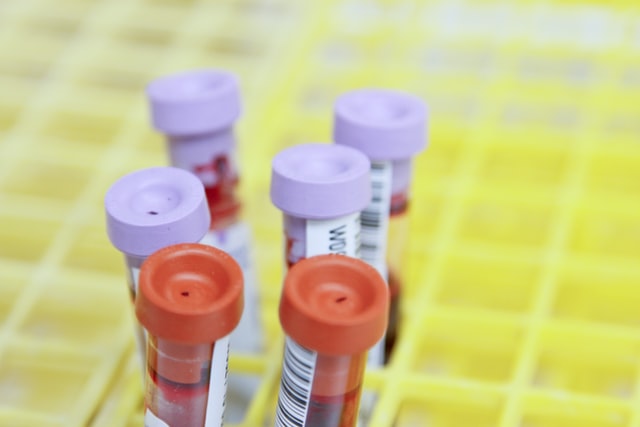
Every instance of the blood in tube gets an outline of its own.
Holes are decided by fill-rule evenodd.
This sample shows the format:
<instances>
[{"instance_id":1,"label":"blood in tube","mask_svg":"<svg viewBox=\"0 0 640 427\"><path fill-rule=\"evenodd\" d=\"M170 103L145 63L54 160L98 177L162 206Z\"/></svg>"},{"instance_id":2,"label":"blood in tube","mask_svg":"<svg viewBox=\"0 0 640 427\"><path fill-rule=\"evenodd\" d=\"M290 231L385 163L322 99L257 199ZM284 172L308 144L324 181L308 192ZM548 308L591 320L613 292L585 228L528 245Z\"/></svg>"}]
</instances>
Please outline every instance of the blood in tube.
<instances>
[{"instance_id":1,"label":"blood in tube","mask_svg":"<svg viewBox=\"0 0 640 427\"><path fill-rule=\"evenodd\" d=\"M113 245L124 254L130 295L133 303L137 294L140 268L148 256L159 249L176 243L200 241L207 231L210 219L203 187L198 178L183 170L172 167L154 167L133 172L122 177L112 184L105 196L104 202L107 221L107 233ZM144 367L146 345L144 331L136 324L135 329L136 340Z\"/></svg>"},{"instance_id":2,"label":"blood in tube","mask_svg":"<svg viewBox=\"0 0 640 427\"><path fill-rule=\"evenodd\" d=\"M316 361L316 370L310 398L309 411L307 418L307 427L349 427L357 424L359 405L366 361L366 352L352 356L340 356L320 355ZM346 381L339 381L346 377Z\"/></svg>"},{"instance_id":3,"label":"blood in tube","mask_svg":"<svg viewBox=\"0 0 640 427\"><path fill-rule=\"evenodd\" d=\"M387 279L391 291L390 322L384 343L379 343L380 351L384 350L384 362L389 359L398 332L402 286L404 279L407 242L409 233L408 224L409 189L411 180L412 158L425 148L427 140L427 110L423 101L415 96L400 92L380 89L365 89L348 92L340 96L335 103L333 136L335 143L355 148L366 154L371 161L371 173L372 199L362 215L362 258L373 266Z\"/></svg>"},{"instance_id":4,"label":"blood in tube","mask_svg":"<svg viewBox=\"0 0 640 427\"><path fill-rule=\"evenodd\" d=\"M281 323L286 336L282 375L275 420L276 427L287 427L293 425L307 427L355 427L358 421L359 405L368 350L383 336L388 320L388 288L384 280L374 268L359 259L339 255L327 254L309 257L295 264L286 274L279 310Z\"/></svg>"},{"instance_id":5,"label":"blood in tube","mask_svg":"<svg viewBox=\"0 0 640 427\"><path fill-rule=\"evenodd\" d=\"M272 162L271 197L272 203L283 212L283 221L285 237L285 260L287 269L301 260L311 256L330 253L358 257L360 248L360 211L369 203L371 191L369 181L369 162L365 155L352 148L328 144L316 144L295 145L282 151L275 156Z\"/></svg>"},{"instance_id":6,"label":"blood in tube","mask_svg":"<svg viewBox=\"0 0 640 427\"><path fill-rule=\"evenodd\" d=\"M167 247L152 254L144 263L140 275L140 289L136 303L136 314L140 322L148 330L147 373L145 388L145 427L210 427L222 425L224 413L228 363L229 335L240 321L243 307L243 281L241 269L231 256L216 248L199 244L180 244Z\"/></svg>"}]
</instances>

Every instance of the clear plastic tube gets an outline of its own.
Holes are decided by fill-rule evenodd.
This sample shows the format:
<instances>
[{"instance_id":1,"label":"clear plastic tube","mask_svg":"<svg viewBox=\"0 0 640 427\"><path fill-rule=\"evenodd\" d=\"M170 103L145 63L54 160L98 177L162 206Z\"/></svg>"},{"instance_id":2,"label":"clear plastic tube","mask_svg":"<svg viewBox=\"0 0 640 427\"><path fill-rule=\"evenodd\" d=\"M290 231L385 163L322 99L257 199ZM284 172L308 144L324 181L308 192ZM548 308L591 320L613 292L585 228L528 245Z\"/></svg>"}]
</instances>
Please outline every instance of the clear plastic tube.
<instances>
[{"instance_id":1,"label":"clear plastic tube","mask_svg":"<svg viewBox=\"0 0 640 427\"><path fill-rule=\"evenodd\" d=\"M388 286L375 269L359 259L333 254L326 254L311 257L301 260L291 267L285 279L279 310L281 323L286 335L282 374L275 418L275 427L303 426L308 427L355 427L359 418L359 407L364 373L367 363L367 352L383 335L387 325L388 313Z\"/></svg>"},{"instance_id":2,"label":"clear plastic tube","mask_svg":"<svg viewBox=\"0 0 640 427\"><path fill-rule=\"evenodd\" d=\"M169 426L200 427L205 426L211 374L212 368L212 356L216 343L207 343L196 345L182 344L150 336L148 342L147 374L145 392L146 420L160 420ZM226 387L224 383L215 385L215 387Z\"/></svg>"},{"instance_id":3,"label":"clear plastic tube","mask_svg":"<svg viewBox=\"0 0 640 427\"><path fill-rule=\"evenodd\" d=\"M136 315L148 333L145 391L145 427L206 427L221 426L223 421L227 384L229 341L229 335L239 322L243 308L242 273L237 263L227 254L218 249L200 244L180 244L167 247L152 254L142 265L139 291L136 300Z\"/></svg>"}]
</instances>

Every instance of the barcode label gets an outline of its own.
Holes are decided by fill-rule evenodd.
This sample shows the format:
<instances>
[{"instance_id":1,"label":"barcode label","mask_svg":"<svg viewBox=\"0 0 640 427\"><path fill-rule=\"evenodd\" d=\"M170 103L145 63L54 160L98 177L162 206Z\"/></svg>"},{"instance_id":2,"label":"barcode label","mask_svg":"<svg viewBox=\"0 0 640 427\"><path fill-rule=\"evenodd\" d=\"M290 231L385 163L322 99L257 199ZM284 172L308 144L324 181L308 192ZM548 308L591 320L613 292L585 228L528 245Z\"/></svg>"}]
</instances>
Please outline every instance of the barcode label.
<instances>
[{"instance_id":1,"label":"barcode label","mask_svg":"<svg viewBox=\"0 0 640 427\"><path fill-rule=\"evenodd\" d=\"M391 197L392 169L392 162L372 162L371 171L372 198L370 204L361 212L361 239L360 258L374 267L387 280L386 254L387 244L387 238Z\"/></svg>"},{"instance_id":2,"label":"barcode label","mask_svg":"<svg viewBox=\"0 0 640 427\"><path fill-rule=\"evenodd\" d=\"M205 427L222 427L225 407L225 399L227 387L228 369L229 339L229 335L216 341L213 349L209 385L209 390L206 410Z\"/></svg>"},{"instance_id":3,"label":"barcode label","mask_svg":"<svg viewBox=\"0 0 640 427\"><path fill-rule=\"evenodd\" d=\"M294 341L287 337L286 339L283 365L280 389L277 408L275 427L303 427L307 417L317 354L316 352L307 349L299 345Z\"/></svg>"},{"instance_id":4,"label":"barcode label","mask_svg":"<svg viewBox=\"0 0 640 427\"><path fill-rule=\"evenodd\" d=\"M360 213L356 212L339 218L324 220L306 220L306 247L305 256L308 257L325 254L339 254L354 257L359 257L361 242L361 236Z\"/></svg>"}]
</instances>

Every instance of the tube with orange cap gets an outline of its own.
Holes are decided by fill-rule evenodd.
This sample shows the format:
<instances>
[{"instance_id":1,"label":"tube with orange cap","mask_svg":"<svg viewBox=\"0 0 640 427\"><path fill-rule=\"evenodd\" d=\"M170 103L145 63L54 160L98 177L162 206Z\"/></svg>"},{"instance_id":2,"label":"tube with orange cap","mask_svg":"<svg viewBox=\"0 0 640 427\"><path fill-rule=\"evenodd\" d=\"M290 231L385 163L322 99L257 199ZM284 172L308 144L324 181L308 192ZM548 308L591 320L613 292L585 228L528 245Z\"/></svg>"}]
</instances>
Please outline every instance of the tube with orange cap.
<instances>
[{"instance_id":1,"label":"tube with orange cap","mask_svg":"<svg viewBox=\"0 0 640 427\"><path fill-rule=\"evenodd\" d=\"M367 359L367 351L381 339L387 327L389 298L388 288L384 280L374 268L358 259L340 255L328 254L307 258L294 265L286 275L279 311L281 323L286 335L286 341L281 382L275 421L275 427L303 426L308 427L356 427L362 385Z\"/></svg>"},{"instance_id":2,"label":"tube with orange cap","mask_svg":"<svg viewBox=\"0 0 640 427\"><path fill-rule=\"evenodd\" d=\"M233 258L221 250L201 244L180 244L167 247L154 253L143 263L140 274L139 292L136 301L136 316L148 332L147 371L145 390L145 427L209 427L222 425L226 390L229 335L239 323L243 308L243 282L242 271Z\"/></svg>"}]
</instances>

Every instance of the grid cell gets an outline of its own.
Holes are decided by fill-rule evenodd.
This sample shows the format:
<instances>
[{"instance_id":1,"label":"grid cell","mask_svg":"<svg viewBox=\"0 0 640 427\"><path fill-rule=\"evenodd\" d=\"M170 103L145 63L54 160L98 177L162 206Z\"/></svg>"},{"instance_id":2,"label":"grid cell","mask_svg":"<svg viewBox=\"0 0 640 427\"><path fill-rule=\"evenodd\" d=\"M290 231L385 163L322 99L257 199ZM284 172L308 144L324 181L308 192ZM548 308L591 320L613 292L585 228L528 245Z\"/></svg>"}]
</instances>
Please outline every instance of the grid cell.
<instances>
[{"instance_id":1,"label":"grid cell","mask_svg":"<svg viewBox=\"0 0 640 427\"><path fill-rule=\"evenodd\" d=\"M0 105L0 132L6 131L12 128L19 118L21 113L21 108L17 106L13 105Z\"/></svg>"},{"instance_id":2,"label":"grid cell","mask_svg":"<svg viewBox=\"0 0 640 427\"><path fill-rule=\"evenodd\" d=\"M109 241L103 226L93 225L81 226L80 231L64 259L64 266L97 271L124 275L124 263L122 259L122 255L113 247Z\"/></svg>"},{"instance_id":3,"label":"grid cell","mask_svg":"<svg viewBox=\"0 0 640 427\"><path fill-rule=\"evenodd\" d=\"M560 147L553 148L524 143L510 141L506 143L492 144L486 148L479 174L480 179L492 185L530 186L551 187L558 186L564 177L567 165L568 153Z\"/></svg>"},{"instance_id":4,"label":"grid cell","mask_svg":"<svg viewBox=\"0 0 640 427\"><path fill-rule=\"evenodd\" d=\"M54 198L69 201L74 199L84 187L90 177L90 171L86 169L62 165L46 159L33 159L30 161L19 161L20 167L14 170L6 179L2 187L3 190L10 193L29 195L46 198Z\"/></svg>"},{"instance_id":5,"label":"grid cell","mask_svg":"<svg viewBox=\"0 0 640 427\"><path fill-rule=\"evenodd\" d=\"M518 354L523 333L519 326L511 323L493 320L485 317L461 316L454 314L434 315L425 322L413 363L414 370L432 376L447 378L462 378L479 381L504 382L510 379Z\"/></svg>"},{"instance_id":6,"label":"grid cell","mask_svg":"<svg viewBox=\"0 0 640 427\"><path fill-rule=\"evenodd\" d=\"M394 423L394 427L411 427L427 425L431 427L495 427L499 424L502 407L502 402L496 399L478 398L474 400L470 399L454 399L450 400L437 396L428 396L423 399L408 399L402 403Z\"/></svg>"},{"instance_id":7,"label":"grid cell","mask_svg":"<svg viewBox=\"0 0 640 427\"><path fill-rule=\"evenodd\" d=\"M459 239L465 241L534 248L544 246L547 240L554 212L553 207L544 203L519 203L515 200L497 200L485 197L479 197L467 202L464 207L464 211L459 228Z\"/></svg>"},{"instance_id":8,"label":"grid cell","mask_svg":"<svg viewBox=\"0 0 640 427\"><path fill-rule=\"evenodd\" d=\"M57 231L59 224L53 221L42 219L33 218L0 212L0 257L4 257L18 260L29 261L35 261L41 258L47 250L52 239Z\"/></svg>"},{"instance_id":9,"label":"grid cell","mask_svg":"<svg viewBox=\"0 0 640 427\"><path fill-rule=\"evenodd\" d=\"M631 204L635 201L629 200L627 205L621 209L608 211L604 209L617 206L611 205L596 208L587 206L577 211L569 239L569 249L576 254L585 254L606 257L624 257L636 260L640 249L640 224L638 220L637 207Z\"/></svg>"},{"instance_id":10,"label":"grid cell","mask_svg":"<svg viewBox=\"0 0 640 427\"><path fill-rule=\"evenodd\" d=\"M103 116L95 115L88 111L74 111L61 109L57 109L49 115L41 130L44 137L54 138L73 142L99 144L108 144L112 142L120 127L120 120L114 117Z\"/></svg>"},{"instance_id":11,"label":"grid cell","mask_svg":"<svg viewBox=\"0 0 640 427\"><path fill-rule=\"evenodd\" d=\"M532 384L536 388L542 389L600 396L621 399L630 399L633 393L635 379L637 375L637 361L640 354L640 344L636 339L612 336L605 331L598 333L579 326L562 327L558 325L548 327L543 331L541 346L536 362Z\"/></svg>"},{"instance_id":12,"label":"grid cell","mask_svg":"<svg viewBox=\"0 0 640 427\"><path fill-rule=\"evenodd\" d=\"M603 270L585 268L568 270L559 277L552 313L559 318L573 319L633 327L640 327L640 293L638 293L638 283L640 283L640 273L607 269Z\"/></svg>"},{"instance_id":13,"label":"grid cell","mask_svg":"<svg viewBox=\"0 0 640 427\"><path fill-rule=\"evenodd\" d=\"M117 325L132 318L122 314L129 309L130 303L126 297L125 285L117 288L113 287L96 286L88 283L71 283L53 283L45 289L34 303L29 313L22 323L18 332L24 337L32 340L41 344L56 343L73 346L78 353L99 353L109 348L112 343L118 338L119 329Z\"/></svg>"},{"instance_id":14,"label":"grid cell","mask_svg":"<svg viewBox=\"0 0 640 427\"><path fill-rule=\"evenodd\" d=\"M527 312L531 307L539 278L540 266L535 263L518 262L494 257L478 255L452 255L446 261L442 275L440 291L436 299L441 304L472 308L480 308L499 311L519 313Z\"/></svg>"},{"instance_id":15,"label":"grid cell","mask_svg":"<svg viewBox=\"0 0 640 427\"><path fill-rule=\"evenodd\" d=\"M613 405L607 405L602 402L590 400L579 400L572 396L564 395L561 399L532 393L525 396L523 413L518 426L523 427L624 427L629 425L630 416L626 408Z\"/></svg>"},{"instance_id":16,"label":"grid cell","mask_svg":"<svg viewBox=\"0 0 640 427\"><path fill-rule=\"evenodd\" d=\"M19 296L22 289L26 284L27 278L16 273L9 269L0 269L0 324L1 326L11 312L14 304Z\"/></svg>"},{"instance_id":17,"label":"grid cell","mask_svg":"<svg viewBox=\"0 0 640 427\"><path fill-rule=\"evenodd\" d=\"M43 413L54 419L64 420L65 416L74 412L78 397L82 392L90 376L90 371L63 364L23 362L16 358L12 358L0 364L0 406L8 407L33 413Z\"/></svg>"},{"instance_id":18,"label":"grid cell","mask_svg":"<svg viewBox=\"0 0 640 427\"><path fill-rule=\"evenodd\" d=\"M640 152L612 153L601 151L593 155L589 173L587 177L587 187L589 191L606 195L614 195L632 197L640 195L640 159Z\"/></svg>"}]
</instances>

